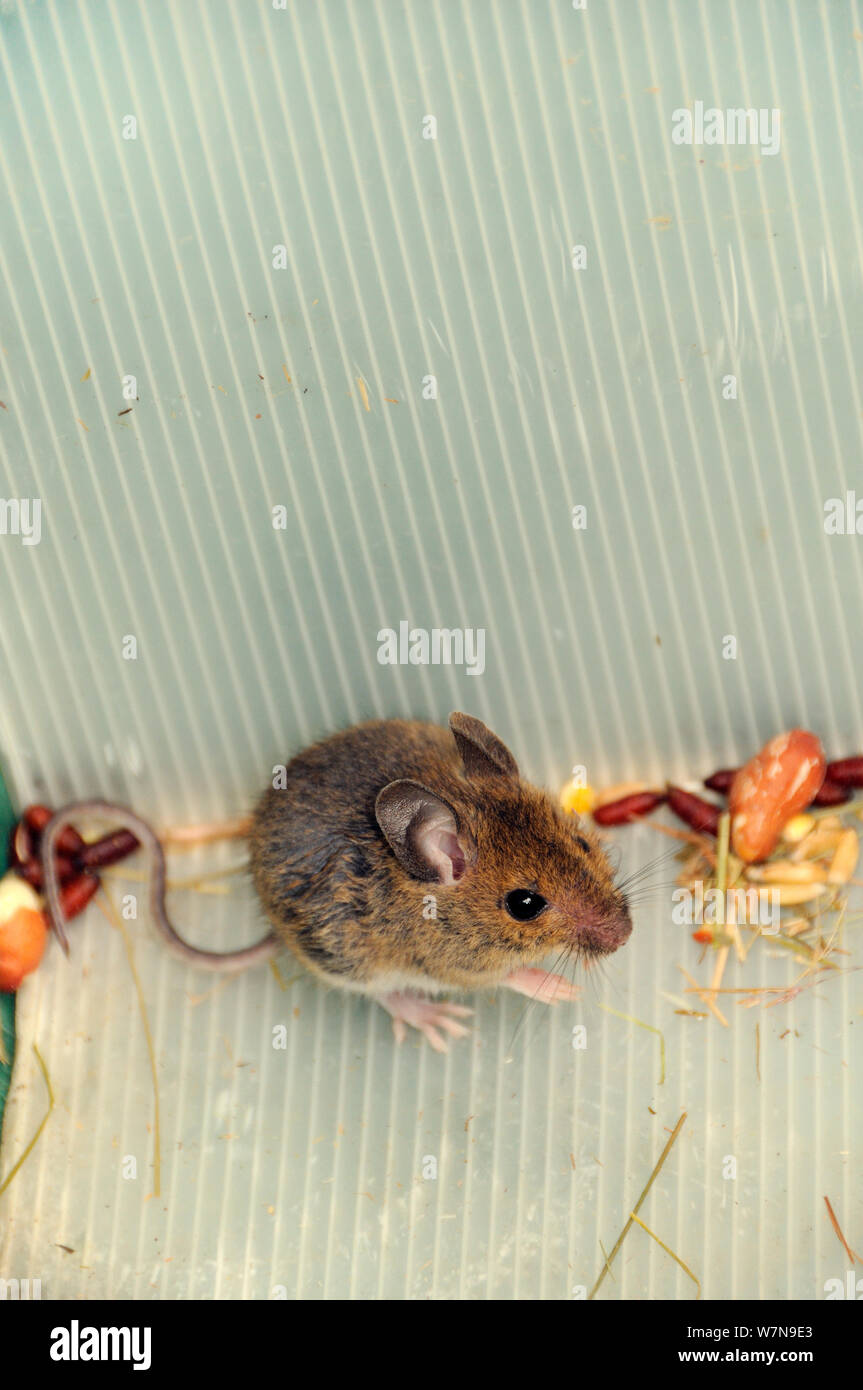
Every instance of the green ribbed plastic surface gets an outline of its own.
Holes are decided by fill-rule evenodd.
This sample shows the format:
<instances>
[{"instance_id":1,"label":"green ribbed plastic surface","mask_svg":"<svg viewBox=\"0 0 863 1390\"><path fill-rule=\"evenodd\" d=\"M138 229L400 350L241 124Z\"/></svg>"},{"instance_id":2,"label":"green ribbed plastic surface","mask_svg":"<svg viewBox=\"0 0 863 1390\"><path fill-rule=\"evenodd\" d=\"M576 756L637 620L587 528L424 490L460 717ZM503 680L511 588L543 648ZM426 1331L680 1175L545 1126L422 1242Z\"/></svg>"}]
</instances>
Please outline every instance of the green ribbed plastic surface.
<instances>
[{"instance_id":1,"label":"green ribbed plastic surface","mask_svg":"<svg viewBox=\"0 0 863 1390\"><path fill-rule=\"evenodd\" d=\"M160 822L241 812L283 758L314 736L373 714L442 718L459 707L488 720L533 778L559 784L579 762L597 784L635 776L692 776L735 761L792 722L818 729L832 756L860 749L861 538L824 533L824 501L862 487L861 434L863 11L838 3L551 0L332 0L277 9L267 0L20 0L0 6L0 495L43 500L41 544L0 535L0 745L16 800L120 797ZM697 951L660 900L641 909L634 938L574 1009L532 1013L506 1062L524 1007L516 998L479 1000L472 1036L442 1060L412 1043L397 1051L382 1012L298 978L283 993L266 970L219 989L165 957L139 922L135 955L153 1028L162 1102L163 1198L152 1199L153 1098L146 1050L124 945L96 911L76 927L71 966L54 950L19 1002L22 1067L36 1038L52 1072L58 1109L8 1197L8 1267L71 1297L291 1296L564 1298L595 1276L680 1111L690 1119L642 1215L719 1300L772 1294L816 1298L846 1264L823 1208L828 1194L852 1245L861 1246L860 974L847 974L772 1010L729 1006L731 1029L678 1016L661 991L677 993ZM673 144L672 112L693 103L781 109L780 151ZM486 629L486 669L379 665L377 632L400 623ZM603 1298L691 1297L691 1282L643 1232L633 1232ZM250 894L182 900L176 907L191 936L227 945L260 930ZM18 1153L43 1114L44 1090L34 1083L7 1108L5 1153ZM792 982L796 963L766 949L726 974L729 987ZM598 1008L599 999L665 1031L669 1074L660 1088L655 1037ZM622 839L629 868L667 847L646 828ZM588 1050L572 1050L572 1023L588 1026ZM849 965L859 960L859 925L848 923ZM285 1023L289 1050L273 1051L272 1028Z\"/></svg>"}]
</instances>

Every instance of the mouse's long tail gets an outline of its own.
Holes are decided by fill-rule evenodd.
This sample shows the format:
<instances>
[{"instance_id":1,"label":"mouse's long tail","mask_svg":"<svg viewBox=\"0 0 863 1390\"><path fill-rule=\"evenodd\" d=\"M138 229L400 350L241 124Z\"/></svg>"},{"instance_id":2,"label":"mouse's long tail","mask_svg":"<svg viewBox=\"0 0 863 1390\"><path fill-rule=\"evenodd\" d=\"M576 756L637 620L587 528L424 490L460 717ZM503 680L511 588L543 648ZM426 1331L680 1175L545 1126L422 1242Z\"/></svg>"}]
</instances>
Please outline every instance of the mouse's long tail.
<instances>
[{"instance_id":1,"label":"mouse's long tail","mask_svg":"<svg viewBox=\"0 0 863 1390\"><path fill-rule=\"evenodd\" d=\"M149 902L153 923L172 953L187 963L212 971L231 972L240 971L270 958L278 951L279 939L273 931L251 946L227 953L208 951L191 945L178 934L168 917L165 902L166 872L163 848L151 826L128 808L101 800L87 800L69 804L57 811L45 828L41 841L40 854L47 911L50 923L65 953L69 954L55 861L56 842L65 827L80 817L104 817L135 835L150 856Z\"/></svg>"}]
</instances>

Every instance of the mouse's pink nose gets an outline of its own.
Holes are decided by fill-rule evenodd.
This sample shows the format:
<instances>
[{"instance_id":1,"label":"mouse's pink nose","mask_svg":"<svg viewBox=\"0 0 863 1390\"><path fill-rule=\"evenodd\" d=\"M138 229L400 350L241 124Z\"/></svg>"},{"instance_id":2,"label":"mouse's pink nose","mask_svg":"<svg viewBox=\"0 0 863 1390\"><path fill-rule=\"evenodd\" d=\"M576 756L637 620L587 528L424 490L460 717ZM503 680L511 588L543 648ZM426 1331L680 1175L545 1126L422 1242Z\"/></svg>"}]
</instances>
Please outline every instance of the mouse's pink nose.
<instances>
[{"instance_id":1,"label":"mouse's pink nose","mask_svg":"<svg viewBox=\"0 0 863 1390\"><path fill-rule=\"evenodd\" d=\"M632 924L627 907L623 904L618 910L604 911L589 909L579 915L575 925L575 934L578 944L584 951L600 955L608 954L615 951L626 942L632 932Z\"/></svg>"}]
</instances>

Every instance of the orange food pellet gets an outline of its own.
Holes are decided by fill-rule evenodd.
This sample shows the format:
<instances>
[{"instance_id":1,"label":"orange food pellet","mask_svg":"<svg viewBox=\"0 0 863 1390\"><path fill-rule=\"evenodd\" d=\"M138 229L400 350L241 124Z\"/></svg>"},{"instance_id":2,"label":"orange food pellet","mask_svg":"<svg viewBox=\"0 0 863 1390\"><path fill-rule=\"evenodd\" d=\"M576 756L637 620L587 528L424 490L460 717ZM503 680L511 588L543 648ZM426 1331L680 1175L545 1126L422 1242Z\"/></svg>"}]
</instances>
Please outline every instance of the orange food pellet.
<instances>
[{"instance_id":1,"label":"orange food pellet","mask_svg":"<svg viewBox=\"0 0 863 1390\"><path fill-rule=\"evenodd\" d=\"M731 841L734 852L747 864L762 860L770 854L789 820L810 805L824 780L826 761L819 739L813 734L801 729L793 729L770 740L759 753L737 773L729 793L729 808L731 815Z\"/></svg>"},{"instance_id":2,"label":"orange food pellet","mask_svg":"<svg viewBox=\"0 0 863 1390\"><path fill-rule=\"evenodd\" d=\"M13 992L19 988L23 978L38 967L44 953L48 932L38 896L28 884L10 872L0 882L0 992Z\"/></svg>"}]
</instances>

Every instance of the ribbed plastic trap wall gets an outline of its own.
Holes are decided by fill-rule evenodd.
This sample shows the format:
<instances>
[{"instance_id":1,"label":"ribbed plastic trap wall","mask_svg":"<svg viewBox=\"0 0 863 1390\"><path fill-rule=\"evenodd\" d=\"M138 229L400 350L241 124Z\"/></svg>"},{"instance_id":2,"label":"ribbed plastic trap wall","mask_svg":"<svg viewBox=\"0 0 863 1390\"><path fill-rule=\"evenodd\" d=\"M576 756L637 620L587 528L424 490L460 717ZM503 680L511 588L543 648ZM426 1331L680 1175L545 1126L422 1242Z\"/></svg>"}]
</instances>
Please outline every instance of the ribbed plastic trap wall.
<instances>
[{"instance_id":1,"label":"ribbed plastic trap wall","mask_svg":"<svg viewBox=\"0 0 863 1390\"><path fill-rule=\"evenodd\" d=\"M559 783L577 761L597 784L632 776L695 775L734 761L792 722L818 729L833 756L863 745L860 697L861 538L824 533L824 501L862 487L860 366L863 13L858 3L486 3L229 3L225 0L22 0L1 5L0 486L4 497L42 500L41 543L2 534L0 753L18 802L95 794L127 800L159 823L242 811L282 759L314 736L375 713L440 718L460 707L488 720L536 779ZM678 1016L660 993L683 988L677 962L697 971L695 948L660 895L581 1005L546 1013L513 997L479 1000L472 1035L442 1059L412 1041L398 1051L380 1009L324 991L283 961L284 993L267 970L220 987L168 960L139 922L134 953L153 1031L161 1099L162 1197L153 1197L154 1100L143 1031L123 942L95 910L76 928L71 966L56 952L20 994L18 1051L0 1168L5 1173L36 1127L46 1103L31 1044L45 1055L58 1102L36 1150L3 1198L3 1276L42 1278L44 1296L564 1298L593 1280L682 1109L689 1119L641 1216L701 1279L706 1297L817 1296L847 1265L823 1207L828 1194L851 1244L860 1244L860 974L847 974L772 1010L728 1006L731 1029ZM377 631L410 625L486 629L486 670L379 665ZM781 111L781 148L673 144L673 111L696 105ZM636 1228L601 1297L692 1297L688 1277ZM177 899L190 936L227 945L260 930L249 889L237 879L235 896ZM727 985L789 983L798 970L761 944ZM659 1085L658 1039L598 1008L599 1000L664 1030L668 1077ZM653 830L621 836L630 867L667 848ZM572 1024L587 1025L588 1049L572 1049ZM288 1050L270 1046L276 1025L288 1026ZM846 946L859 959L859 925L848 924Z\"/></svg>"}]
</instances>

